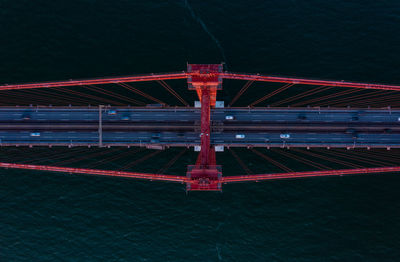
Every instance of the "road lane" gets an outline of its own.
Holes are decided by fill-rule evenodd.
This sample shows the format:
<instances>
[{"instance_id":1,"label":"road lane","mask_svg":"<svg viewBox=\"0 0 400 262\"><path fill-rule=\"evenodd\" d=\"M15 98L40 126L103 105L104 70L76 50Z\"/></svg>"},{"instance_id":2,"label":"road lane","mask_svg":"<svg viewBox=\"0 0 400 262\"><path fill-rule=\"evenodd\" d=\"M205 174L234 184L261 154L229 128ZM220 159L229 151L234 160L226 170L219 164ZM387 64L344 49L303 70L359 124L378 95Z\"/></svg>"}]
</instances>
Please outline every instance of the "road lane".
<instances>
[{"instance_id":1,"label":"road lane","mask_svg":"<svg viewBox=\"0 0 400 262\"><path fill-rule=\"evenodd\" d=\"M275 108L219 108L212 110L211 117L212 128L211 143L216 145L237 146L259 146L268 147L297 146L384 147L400 147L400 110L387 108L381 109ZM1 146L26 145L99 145L98 127L99 109L94 107L0 107L0 142ZM110 107L102 110L103 145L143 146L151 144L167 146L190 146L199 145L200 109L192 108L128 108ZM244 139L237 139L236 134L244 134ZM289 138L282 139L280 134L288 134ZM234 119L227 120L227 115ZM36 132L40 136L32 136Z\"/></svg>"}]
</instances>

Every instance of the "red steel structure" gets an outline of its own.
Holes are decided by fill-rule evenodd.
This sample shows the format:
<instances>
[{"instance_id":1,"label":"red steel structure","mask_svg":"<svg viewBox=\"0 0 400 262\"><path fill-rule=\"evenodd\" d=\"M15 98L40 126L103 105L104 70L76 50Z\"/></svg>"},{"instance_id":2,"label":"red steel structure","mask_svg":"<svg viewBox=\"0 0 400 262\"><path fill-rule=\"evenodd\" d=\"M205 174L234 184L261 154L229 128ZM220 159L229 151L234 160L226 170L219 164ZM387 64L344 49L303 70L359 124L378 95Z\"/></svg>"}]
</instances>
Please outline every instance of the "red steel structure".
<instances>
[{"instance_id":1,"label":"red steel structure","mask_svg":"<svg viewBox=\"0 0 400 262\"><path fill-rule=\"evenodd\" d=\"M5 85L0 86L0 91L74 86L87 86L101 84L114 84L149 81L159 81L179 79L187 79L190 91L195 89L201 103L201 131L200 135L201 149L195 164L188 167L186 176L179 176L104 170L62 167L52 166L9 163L0 163L0 167L9 168L58 172L76 174L86 174L133 178L149 180L186 183L187 190L212 191L221 191L221 184L236 182L245 182L281 179L328 176L337 176L353 174L390 173L400 171L400 166L391 167L365 168L336 170L278 173L222 177L222 170L220 165L216 165L215 149L210 144L210 108L215 107L217 91L222 89L222 79L229 79L281 83L285 83L288 87L295 84L370 89L400 91L400 86L339 81L314 80L308 79L268 76L256 74L247 74L223 72L223 64L189 64L186 72L155 74L151 74L136 76L102 78L83 80L76 80L36 83L25 84Z\"/></svg>"},{"instance_id":2,"label":"red steel structure","mask_svg":"<svg viewBox=\"0 0 400 262\"><path fill-rule=\"evenodd\" d=\"M0 85L0 91L7 90L29 89L58 87L75 86L106 84L126 83L135 82L170 80L183 79L189 79L200 74L199 72L193 71L193 72L163 73L120 77L98 78L94 79L76 80L60 81L24 84ZM265 82L282 83L297 84L310 85L323 86L346 87L366 89L375 89L400 91L400 86L396 85L389 85L340 81L333 81L297 78L283 77L269 76L257 74L247 74L237 73L221 72L218 76L222 79L227 79L244 80Z\"/></svg>"},{"instance_id":3,"label":"red steel structure","mask_svg":"<svg viewBox=\"0 0 400 262\"><path fill-rule=\"evenodd\" d=\"M188 79L189 89L195 89L201 102L201 131L200 135L201 143L201 150L195 166L188 166L187 178L198 183L187 183L187 190L221 190L221 185L220 181L222 176L221 167L216 165L216 161L215 150L210 147L210 138L211 134L210 129L210 107L214 107L216 103L216 92L222 88L222 80L220 76L222 72L222 65L214 64L209 65L188 65L188 73L192 74Z\"/></svg>"},{"instance_id":4,"label":"red steel structure","mask_svg":"<svg viewBox=\"0 0 400 262\"><path fill-rule=\"evenodd\" d=\"M90 169L50 166L8 163L0 163L0 167L7 168L31 170L49 171L54 172L74 174L81 174L107 176L142 179L153 181L161 181L185 183L189 186L189 190L216 190L213 188L219 188L218 184L223 184L237 182L255 182L267 180L272 180L298 178L329 176L339 176L357 174L368 174L400 172L400 166L392 167L367 168L353 169L347 169L323 171L314 171L296 172L280 173L262 174L238 176L231 176L221 177L218 179L209 179L208 186L204 185L205 181L201 179L194 179L190 177L156 174L155 174L106 170Z\"/></svg>"}]
</instances>

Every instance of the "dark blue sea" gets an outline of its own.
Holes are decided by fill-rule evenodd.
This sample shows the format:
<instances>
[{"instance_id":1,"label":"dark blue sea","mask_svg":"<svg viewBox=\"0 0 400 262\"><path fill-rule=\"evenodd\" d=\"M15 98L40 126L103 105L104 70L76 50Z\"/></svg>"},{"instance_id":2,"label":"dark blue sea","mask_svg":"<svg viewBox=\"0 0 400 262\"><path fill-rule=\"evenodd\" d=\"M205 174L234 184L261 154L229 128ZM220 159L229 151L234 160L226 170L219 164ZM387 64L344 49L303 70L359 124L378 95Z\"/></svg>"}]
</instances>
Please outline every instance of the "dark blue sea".
<instances>
[{"instance_id":1,"label":"dark blue sea","mask_svg":"<svg viewBox=\"0 0 400 262\"><path fill-rule=\"evenodd\" d=\"M0 261L254 261L288 261L292 262L319 261L400 261L400 178L397 174L322 178L225 185L222 193L201 192L186 194L183 185L101 177L79 176L15 170L0 170ZM114 1L98 0L65 1L59 0L0 0L0 83L12 83L176 71L185 70L186 63L224 63L228 71L400 84L400 0L326 0L224 1L206 0L152 1L118 0ZM222 98L230 99L235 95L226 83ZM224 175L231 175L234 171L227 162ZM174 87L183 91L187 86ZM151 169L152 161L145 163Z\"/></svg>"}]
</instances>

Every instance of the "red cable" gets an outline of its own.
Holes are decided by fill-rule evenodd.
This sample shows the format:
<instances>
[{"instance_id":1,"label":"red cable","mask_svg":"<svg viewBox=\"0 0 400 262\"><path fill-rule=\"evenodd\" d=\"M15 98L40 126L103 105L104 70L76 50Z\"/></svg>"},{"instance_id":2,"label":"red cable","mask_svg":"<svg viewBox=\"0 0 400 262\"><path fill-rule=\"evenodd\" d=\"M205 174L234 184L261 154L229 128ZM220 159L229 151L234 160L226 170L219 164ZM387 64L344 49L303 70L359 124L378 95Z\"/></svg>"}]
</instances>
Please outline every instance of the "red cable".
<instances>
[{"instance_id":1,"label":"red cable","mask_svg":"<svg viewBox=\"0 0 400 262\"><path fill-rule=\"evenodd\" d=\"M300 172L280 173L266 174L250 175L234 176L230 176L222 177L221 181L222 183L243 182L255 182L265 180L272 180L294 178L321 177L324 176L338 176L356 174L366 174L383 173L387 173L400 172L400 165L395 167L387 167L371 168L349 169L334 170L322 171L310 171Z\"/></svg>"},{"instance_id":2,"label":"red cable","mask_svg":"<svg viewBox=\"0 0 400 262\"><path fill-rule=\"evenodd\" d=\"M245 171L247 175L252 174L252 172L247 166L238 156L232 149L229 149L229 151L233 156L239 164L244 171Z\"/></svg>"},{"instance_id":3,"label":"red cable","mask_svg":"<svg viewBox=\"0 0 400 262\"><path fill-rule=\"evenodd\" d=\"M93 99L99 101L116 105L125 105L125 104L117 102L114 100L112 100L104 98L99 97L92 95L87 94L72 90L68 90L61 87L57 87L53 89L55 89L65 93L69 93Z\"/></svg>"},{"instance_id":4,"label":"red cable","mask_svg":"<svg viewBox=\"0 0 400 262\"><path fill-rule=\"evenodd\" d=\"M331 168L322 164L314 162L314 161L298 156L294 154L288 153L290 152L285 152L282 150L278 150L272 149L276 152L285 156L289 158L291 158L303 163L314 167L318 169L323 170L331 169Z\"/></svg>"},{"instance_id":5,"label":"red cable","mask_svg":"<svg viewBox=\"0 0 400 262\"><path fill-rule=\"evenodd\" d=\"M181 152L176 155L162 168L156 173L160 174L164 174L165 171L169 169L172 165L174 165L179 158L187 151L187 148L184 148Z\"/></svg>"},{"instance_id":6,"label":"red cable","mask_svg":"<svg viewBox=\"0 0 400 262\"><path fill-rule=\"evenodd\" d=\"M144 97L157 103L165 105L166 103L160 100L153 97L146 93L131 86L125 83L120 83L117 85L119 85L130 91L140 95Z\"/></svg>"},{"instance_id":7,"label":"red cable","mask_svg":"<svg viewBox=\"0 0 400 262\"><path fill-rule=\"evenodd\" d=\"M7 168L21 169L30 170L36 170L56 172L62 173L79 174L96 175L116 177L134 178L139 179L162 181L177 182L183 183L184 182L192 182L185 177L181 176L164 175L156 174L152 174L133 172L128 172L109 170L86 169L82 168L74 168L53 166L39 165L30 165L11 163L0 163L0 167Z\"/></svg>"},{"instance_id":8,"label":"red cable","mask_svg":"<svg viewBox=\"0 0 400 262\"><path fill-rule=\"evenodd\" d=\"M110 150L102 150L93 152L89 154L89 153L84 155L77 158L67 159L56 163L58 166L63 165L69 164L71 163L75 163L89 158L93 158L98 156L103 155L109 154L117 151L118 149L119 148L114 148Z\"/></svg>"},{"instance_id":9,"label":"red cable","mask_svg":"<svg viewBox=\"0 0 400 262\"><path fill-rule=\"evenodd\" d=\"M133 166L145 161L146 160L162 152L160 149L159 151L151 152L150 154L146 155L143 157L130 163L129 163L118 170L125 170L129 168L133 167Z\"/></svg>"},{"instance_id":10,"label":"red cable","mask_svg":"<svg viewBox=\"0 0 400 262\"><path fill-rule=\"evenodd\" d=\"M252 152L263 158L274 165L288 172L293 172L293 170L282 164L276 161L264 154L254 149L251 149Z\"/></svg>"},{"instance_id":11,"label":"red cable","mask_svg":"<svg viewBox=\"0 0 400 262\"><path fill-rule=\"evenodd\" d=\"M232 106L240 97L252 84L255 81L247 81L244 85L231 101L229 104L229 106Z\"/></svg>"},{"instance_id":12,"label":"red cable","mask_svg":"<svg viewBox=\"0 0 400 262\"><path fill-rule=\"evenodd\" d=\"M88 104L88 101L83 100L76 97L66 96L68 95L56 94L50 93L46 91L42 90L23 90L23 92L31 93L34 92L34 94L42 95L42 97L50 98L49 97L49 96L57 100L59 104L64 104L65 106L66 102L69 104L73 104L79 101L80 103L84 104ZM59 99L61 98L62 100Z\"/></svg>"},{"instance_id":13,"label":"red cable","mask_svg":"<svg viewBox=\"0 0 400 262\"><path fill-rule=\"evenodd\" d=\"M367 157L368 159L373 158L377 158L383 159L392 163L396 163L396 164L400 162L400 158L397 158L399 157L391 155L385 148L385 155L383 155L380 153L372 151L358 152L359 155L363 155Z\"/></svg>"},{"instance_id":14,"label":"red cable","mask_svg":"<svg viewBox=\"0 0 400 262\"><path fill-rule=\"evenodd\" d=\"M158 81L157 82L161 85L169 92L173 95L182 103L186 106L189 106L189 104L174 90L164 81L162 80Z\"/></svg>"},{"instance_id":15,"label":"red cable","mask_svg":"<svg viewBox=\"0 0 400 262\"><path fill-rule=\"evenodd\" d=\"M353 105L367 105L380 104L389 105L389 103L398 102L400 101L400 97L386 96L384 97L380 97L373 99L364 99L359 101L353 102Z\"/></svg>"},{"instance_id":16,"label":"red cable","mask_svg":"<svg viewBox=\"0 0 400 262\"><path fill-rule=\"evenodd\" d=\"M308 151L301 151L305 154L325 160L336 163L351 167L356 168L362 168L362 166L355 164L349 163L349 162L336 159L335 159L325 156L318 154L312 153ZM296 150L295 148L294 150Z\"/></svg>"},{"instance_id":17,"label":"red cable","mask_svg":"<svg viewBox=\"0 0 400 262\"><path fill-rule=\"evenodd\" d=\"M253 106L260 103L273 96L285 90L294 85L295 84L287 84L273 91L261 98L253 102L254 103L249 104L249 106Z\"/></svg>"},{"instance_id":18,"label":"red cable","mask_svg":"<svg viewBox=\"0 0 400 262\"><path fill-rule=\"evenodd\" d=\"M337 104L346 106L348 102L356 101L358 100L376 96L380 96L383 92L388 92L384 90L377 90L379 91L370 92L365 94L361 94L353 96L340 99L334 101L330 101L320 104L322 106L328 105L328 104L332 106L337 105L337 106L339 105ZM391 92L396 92L394 91L393 91Z\"/></svg>"},{"instance_id":19,"label":"red cable","mask_svg":"<svg viewBox=\"0 0 400 262\"><path fill-rule=\"evenodd\" d=\"M369 164L373 164L385 166L392 164L393 163L383 162L375 159L371 159L371 157L366 158L359 155L355 155L353 151L347 152L347 154L344 152L342 152L337 149L330 149L336 154L340 156L342 156L346 158L352 158L353 160ZM347 151L349 151L348 149ZM350 155L352 156L349 156Z\"/></svg>"},{"instance_id":20,"label":"red cable","mask_svg":"<svg viewBox=\"0 0 400 262\"><path fill-rule=\"evenodd\" d=\"M298 106L309 105L315 102L317 102L329 99L340 96L347 95L351 93L357 92L361 91L358 89L350 89L352 90L348 90L337 93L332 94L321 97L319 97L301 102L291 105L294 107Z\"/></svg>"},{"instance_id":21,"label":"red cable","mask_svg":"<svg viewBox=\"0 0 400 262\"><path fill-rule=\"evenodd\" d=\"M95 162L95 163L90 164L86 167L91 168L92 168L100 166L108 163L117 159L119 159L127 155L129 155L133 152L127 151L123 151L108 157ZM117 152L119 150L118 148Z\"/></svg>"},{"instance_id":22,"label":"red cable","mask_svg":"<svg viewBox=\"0 0 400 262\"><path fill-rule=\"evenodd\" d=\"M49 101L48 100L44 100L43 97L39 97L38 99L38 96L32 95L23 94L22 91L17 91L20 93L12 93L4 94L0 95L3 97L12 95L11 96L15 99L21 99L22 96L22 101L24 101L24 102L20 104L26 103L27 105L30 104L37 104L42 103L45 105L49 103ZM7 98L8 101L10 101L10 98ZM15 100L13 101L17 101L19 100ZM38 101L40 102L35 102Z\"/></svg>"},{"instance_id":23,"label":"red cable","mask_svg":"<svg viewBox=\"0 0 400 262\"><path fill-rule=\"evenodd\" d=\"M73 149L67 148L69 149L65 151L60 153L58 152L54 152L52 149L51 152L46 152L46 154L35 154L35 158L41 158L39 159L33 159L29 161L25 161L22 163L26 164L41 163L41 162L52 161L60 159L68 158L72 155L80 154L86 150L86 148L71 148Z\"/></svg>"},{"instance_id":24,"label":"red cable","mask_svg":"<svg viewBox=\"0 0 400 262\"><path fill-rule=\"evenodd\" d=\"M271 104L271 106L278 106L285 103L291 102L295 100L297 100L306 96L314 95L315 94L326 91L332 88L332 87L321 86L316 88L315 88L301 93L296 95L277 102Z\"/></svg>"},{"instance_id":25,"label":"red cable","mask_svg":"<svg viewBox=\"0 0 400 262\"><path fill-rule=\"evenodd\" d=\"M92 85L93 86L85 86L87 89L107 95L118 99L122 101L126 101L139 105L144 105L146 104L142 102L131 98L125 97L121 95L117 94L107 90L104 90L96 86Z\"/></svg>"}]
</instances>

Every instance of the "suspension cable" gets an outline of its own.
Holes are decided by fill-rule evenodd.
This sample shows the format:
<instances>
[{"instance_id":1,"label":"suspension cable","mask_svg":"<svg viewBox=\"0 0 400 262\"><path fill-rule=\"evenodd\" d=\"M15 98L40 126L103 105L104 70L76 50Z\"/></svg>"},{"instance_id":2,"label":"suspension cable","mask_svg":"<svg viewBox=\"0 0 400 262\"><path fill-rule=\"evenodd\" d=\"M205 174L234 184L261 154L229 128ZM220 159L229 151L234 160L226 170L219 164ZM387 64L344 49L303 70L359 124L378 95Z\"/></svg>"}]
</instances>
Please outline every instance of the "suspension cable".
<instances>
[{"instance_id":1,"label":"suspension cable","mask_svg":"<svg viewBox=\"0 0 400 262\"><path fill-rule=\"evenodd\" d=\"M39 103L48 104L49 101L44 99L43 96L41 96L30 94L24 93L20 91L17 92L19 93L12 93L10 92L6 94L1 94L2 97L6 97L9 102L10 100L9 96L11 96L11 99L18 99L13 101L16 101L21 100L25 101L29 101L29 104L32 104L32 99L36 100L35 102ZM8 99L7 97L8 95Z\"/></svg>"},{"instance_id":2,"label":"suspension cable","mask_svg":"<svg viewBox=\"0 0 400 262\"><path fill-rule=\"evenodd\" d=\"M356 100L353 104L367 105L370 104L377 104L398 102L400 101L400 97L399 95L395 96L391 95L384 95L386 96L382 96L375 98L364 99L357 101Z\"/></svg>"},{"instance_id":3,"label":"suspension cable","mask_svg":"<svg viewBox=\"0 0 400 262\"><path fill-rule=\"evenodd\" d=\"M186 106L188 107L189 105L177 92L173 89L163 80L158 80L160 81L156 81L162 86L169 92L173 95L182 103Z\"/></svg>"},{"instance_id":4,"label":"suspension cable","mask_svg":"<svg viewBox=\"0 0 400 262\"><path fill-rule=\"evenodd\" d=\"M385 90L377 90L379 91L375 91L371 92L343 98L332 101L321 103L321 106L328 104L333 105L345 105L350 102L377 96L381 96L383 94L381 93L389 92ZM390 92L395 92L397 91L388 91ZM367 91L371 91L369 90L364 90Z\"/></svg>"},{"instance_id":5,"label":"suspension cable","mask_svg":"<svg viewBox=\"0 0 400 262\"><path fill-rule=\"evenodd\" d=\"M287 84L275 90L261 98L257 100L250 104L249 105L249 106L253 106L260 103L273 96L285 90L294 85L295 84Z\"/></svg>"},{"instance_id":6,"label":"suspension cable","mask_svg":"<svg viewBox=\"0 0 400 262\"><path fill-rule=\"evenodd\" d=\"M132 162L131 162L119 169L120 171L125 170L134 166L140 163L145 161L146 160L151 158L152 157L153 157L162 152L161 150L153 152L152 152L149 154L148 154L141 158Z\"/></svg>"},{"instance_id":7,"label":"suspension cable","mask_svg":"<svg viewBox=\"0 0 400 262\"><path fill-rule=\"evenodd\" d=\"M103 155L106 155L118 151L116 150L120 150L118 148L114 148L110 150L102 150L104 149L97 150L97 147L95 151L96 152L93 152L85 154L82 156L74 158L70 158L56 163L58 165L64 165L78 162L86 159L93 158Z\"/></svg>"},{"instance_id":8,"label":"suspension cable","mask_svg":"<svg viewBox=\"0 0 400 262\"><path fill-rule=\"evenodd\" d=\"M127 155L131 154L132 153L128 150L129 151L123 151L116 154L110 156L106 158L102 159L99 161L93 164L91 164L87 167L92 168L97 167L102 165L107 164L121 158L126 156Z\"/></svg>"},{"instance_id":9,"label":"suspension cable","mask_svg":"<svg viewBox=\"0 0 400 262\"><path fill-rule=\"evenodd\" d=\"M312 103L326 100L337 97L350 94L351 93L358 92L362 91L359 89L349 89L351 90L346 90L341 92L335 93L321 97L319 97L305 101L294 104L292 105L295 106L300 106L307 105Z\"/></svg>"},{"instance_id":10,"label":"suspension cable","mask_svg":"<svg viewBox=\"0 0 400 262\"><path fill-rule=\"evenodd\" d=\"M50 161L53 161L61 159L70 158L72 154L73 155L79 154L85 151L87 149L85 148L77 148L79 147L71 149L69 148L68 148L61 153L54 154L56 153L52 150L49 151L51 152L47 152L44 154L35 154L35 159L31 159L28 161L24 161L24 164L39 163ZM46 156L48 157L43 157Z\"/></svg>"},{"instance_id":11,"label":"suspension cable","mask_svg":"<svg viewBox=\"0 0 400 262\"><path fill-rule=\"evenodd\" d=\"M331 169L331 168L322 164L314 162L314 161L298 156L292 153L286 152L283 150L276 150L274 149L272 150L287 157L293 159L297 160L297 161L316 168L322 170Z\"/></svg>"},{"instance_id":12,"label":"suspension cable","mask_svg":"<svg viewBox=\"0 0 400 262\"><path fill-rule=\"evenodd\" d=\"M118 99L123 101L127 101L138 105L144 105L146 104L142 102L135 99L120 95L108 90L105 90L99 87L93 85L91 86L85 86L87 89L107 95Z\"/></svg>"},{"instance_id":13,"label":"suspension cable","mask_svg":"<svg viewBox=\"0 0 400 262\"><path fill-rule=\"evenodd\" d=\"M362 156L364 156L368 159L375 159L379 158L381 160L387 161L393 164L394 162L395 164L399 163L400 159L395 157L397 157L398 156L394 156L388 153L388 151L385 152L385 155L382 155L381 153L367 150L369 151L360 152L359 150L358 154Z\"/></svg>"},{"instance_id":14,"label":"suspension cable","mask_svg":"<svg viewBox=\"0 0 400 262\"><path fill-rule=\"evenodd\" d=\"M74 103L79 102L83 104L89 104L87 100L79 99L81 98L74 97L67 95L59 94L55 94L48 91L36 89L37 90L22 90L25 92L36 95L42 95L42 97L51 98L55 99L57 102L57 103L61 104L65 104L66 101L68 101L68 103Z\"/></svg>"},{"instance_id":15,"label":"suspension cable","mask_svg":"<svg viewBox=\"0 0 400 262\"><path fill-rule=\"evenodd\" d=\"M168 170L171 166L175 164L178 159L187 151L187 148L184 148L181 152L176 155L162 168L156 173L159 174L164 174L164 172Z\"/></svg>"},{"instance_id":16,"label":"suspension cable","mask_svg":"<svg viewBox=\"0 0 400 262\"><path fill-rule=\"evenodd\" d=\"M282 164L278 162L264 154L254 149L251 149L251 151L274 165L287 172L293 172L293 170Z\"/></svg>"},{"instance_id":17,"label":"suspension cable","mask_svg":"<svg viewBox=\"0 0 400 262\"><path fill-rule=\"evenodd\" d=\"M246 173L247 175L252 174L252 172L248 167L239 157L233 150L229 148L228 151L229 149L229 151L239 164Z\"/></svg>"},{"instance_id":18,"label":"suspension cable","mask_svg":"<svg viewBox=\"0 0 400 262\"><path fill-rule=\"evenodd\" d=\"M255 82L251 80L250 80L248 81L244 84L244 85L231 101L228 106L232 106L240 97L252 84L253 83Z\"/></svg>"},{"instance_id":19,"label":"suspension cable","mask_svg":"<svg viewBox=\"0 0 400 262\"><path fill-rule=\"evenodd\" d=\"M386 91L381 92L383 91L378 92L378 90L376 93L364 94L360 96L356 96L347 98L337 101L334 102L334 105L339 106L345 106L351 104L362 103L366 101L375 101L379 99L379 98L383 96L386 98L392 96L390 95L393 95Z\"/></svg>"},{"instance_id":20,"label":"suspension cable","mask_svg":"<svg viewBox=\"0 0 400 262\"><path fill-rule=\"evenodd\" d=\"M137 94L141 95L146 98L160 104L166 105L166 103L160 100L155 98L148 94L142 91L135 88L128 84L124 83L119 83L117 84Z\"/></svg>"},{"instance_id":21,"label":"suspension cable","mask_svg":"<svg viewBox=\"0 0 400 262\"><path fill-rule=\"evenodd\" d=\"M332 149L333 152L339 156L345 157L346 158L350 158L356 161L368 164L375 164L383 166L385 166L392 164L387 162L382 162L382 161L370 158L364 157L361 156L357 154L357 155L352 151L345 153L338 149Z\"/></svg>"},{"instance_id":22,"label":"suspension cable","mask_svg":"<svg viewBox=\"0 0 400 262\"><path fill-rule=\"evenodd\" d=\"M271 104L271 106L278 106L282 104L291 102L295 100L297 100L306 96L314 95L315 94L326 91L332 88L333 87L321 86L320 86L315 88L301 93L276 102Z\"/></svg>"},{"instance_id":23,"label":"suspension cable","mask_svg":"<svg viewBox=\"0 0 400 262\"><path fill-rule=\"evenodd\" d=\"M320 154L311 153L311 152L305 150L299 152L309 155L313 157L315 157L335 163L340 164L351 167L356 168L361 168L364 167L356 164L355 164L342 160L337 159L326 156L324 156ZM331 154L328 152L324 152L329 154Z\"/></svg>"},{"instance_id":24,"label":"suspension cable","mask_svg":"<svg viewBox=\"0 0 400 262\"><path fill-rule=\"evenodd\" d=\"M20 90L20 95L25 96L26 96L28 101L36 100L39 101L44 104L62 104L64 102L65 105L65 101L59 98L49 97L51 96L41 94L37 92L38 93L33 93L32 90Z\"/></svg>"},{"instance_id":25,"label":"suspension cable","mask_svg":"<svg viewBox=\"0 0 400 262\"><path fill-rule=\"evenodd\" d=\"M123 103L117 102L117 101L104 98L92 95L87 94L80 92L72 90L69 90L61 87L57 87L53 89L55 89L65 93L71 93L79 96L88 97L88 98L107 103L118 105L124 105Z\"/></svg>"}]
</instances>

